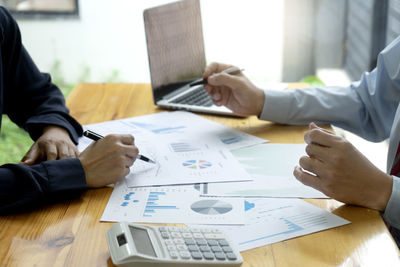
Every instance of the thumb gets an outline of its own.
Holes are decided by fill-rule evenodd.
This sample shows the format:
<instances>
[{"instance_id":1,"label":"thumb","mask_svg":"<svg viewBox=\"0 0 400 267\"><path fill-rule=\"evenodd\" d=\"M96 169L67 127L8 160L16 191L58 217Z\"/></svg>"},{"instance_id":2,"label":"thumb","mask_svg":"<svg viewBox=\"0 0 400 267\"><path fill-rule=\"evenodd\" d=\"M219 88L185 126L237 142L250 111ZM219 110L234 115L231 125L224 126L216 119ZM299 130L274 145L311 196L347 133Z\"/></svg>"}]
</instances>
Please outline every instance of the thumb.
<instances>
[{"instance_id":1,"label":"thumb","mask_svg":"<svg viewBox=\"0 0 400 267\"><path fill-rule=\"evenodd\" d=\"M210 76L207 81L210 85L215 86L226 86L232 88L230 89L235 89L241 87L242 83L242 81L240 78L240 76L232 75L224 73L218 73Z\"/></svg>"},{"instance_id":2,"label":"thumb","mask_svg":"<svg viewBox=\"0 0 400 267\"><path fill-rule=\"evenodd\" d=\"M319 127L314 123L314 122L310 122L312 123L309 123L309 129L310 129L321 128Z\"/></svg>"},{"instance_id":3,"label":"thumb","mask_svg":"<svg viewBox=\"0 0 400 267\"><path fill-rule=\"evenodd\" d=\"M335 135L335 134L325 129L318 126L313 122L312 121L309 125L309 129L318 129L326 133L333 135Z\"/></svg>"}]
</instances>

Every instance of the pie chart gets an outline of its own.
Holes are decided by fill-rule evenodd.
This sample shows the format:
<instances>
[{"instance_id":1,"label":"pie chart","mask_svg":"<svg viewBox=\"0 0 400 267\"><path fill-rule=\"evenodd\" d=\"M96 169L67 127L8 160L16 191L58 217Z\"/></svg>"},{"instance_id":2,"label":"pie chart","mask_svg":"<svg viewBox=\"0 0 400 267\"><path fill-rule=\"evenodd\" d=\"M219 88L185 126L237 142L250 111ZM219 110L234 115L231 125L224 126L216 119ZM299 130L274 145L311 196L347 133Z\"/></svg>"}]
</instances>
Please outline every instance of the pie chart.
<instances>
[{"instance_id":1,"label":"pie chart","mask_svg":"<svg viewBox=\"0 0 400 267\"><path fill-rule=\"evenodd\" d=\"M205 160L188 160L186 161L181 164L185 167L192 169L203 169L208 168L212 166L212 163L209 162Z\"/></svg>"},{"instance_id":2,"label":"pie chart","mask_svg":"<svg viewBox=\"0 0 400 267\"><path fill-rule=\"evenodd\" d=\"M191 206L191 209L195 212L206 215L216 215L223 214L227 213L233 209L232 205L226 202L218 200L202 200L194 202Z\"/></svg>"}]
</instances>

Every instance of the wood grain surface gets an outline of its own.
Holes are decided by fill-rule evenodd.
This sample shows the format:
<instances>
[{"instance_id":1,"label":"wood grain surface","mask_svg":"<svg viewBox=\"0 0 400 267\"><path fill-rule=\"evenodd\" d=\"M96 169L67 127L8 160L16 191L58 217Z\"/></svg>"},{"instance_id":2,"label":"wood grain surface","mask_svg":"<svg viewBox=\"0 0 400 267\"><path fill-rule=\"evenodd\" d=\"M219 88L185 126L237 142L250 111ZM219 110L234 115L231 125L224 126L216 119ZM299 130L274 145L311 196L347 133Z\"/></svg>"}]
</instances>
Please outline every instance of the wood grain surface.
<instances>
[{"instance_id":1,"label":"wood grain surface","mask_svg":"<svg viewBox=\"0 0 400 267\"><path fill-rule=\"evenodd\" d=\"M99 221L113 188L101 188L88 191L78 196L71 196L71 200L45 206L26 213L0 217L0 261L2 266L112 266L105 237L105 233L112 224ZM399 251L384 223L377 211L354 206L348 206L334 200L311 199L307 201L353 222L348 225L304 236L243 252L244 262L243 266L400 266ZM150 84L93 84L83 83L77 85L68 98L67 103L72 115L82 124L86 124L160 112L152 103ZM202 115L207 118L223 124L269 140L275 143L302 143L304 134L308 128L304 126L289 126L260 121L256 117L242 118Z\"/></svg>"}]
</instances>

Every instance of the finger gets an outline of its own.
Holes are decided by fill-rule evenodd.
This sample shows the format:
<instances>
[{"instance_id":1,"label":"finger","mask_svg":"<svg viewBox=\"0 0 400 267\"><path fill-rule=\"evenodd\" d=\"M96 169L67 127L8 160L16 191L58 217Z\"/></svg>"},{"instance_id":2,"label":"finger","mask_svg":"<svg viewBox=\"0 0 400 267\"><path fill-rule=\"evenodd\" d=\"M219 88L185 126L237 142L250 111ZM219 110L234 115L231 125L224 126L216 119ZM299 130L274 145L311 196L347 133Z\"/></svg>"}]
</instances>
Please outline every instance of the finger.
<instances>
[{"instance_id":1,"label":"finger","mask_svg":"<svg viewBox=\"0 0 400 267\"><path fill-rule=\"evenodd\" d=\"M303 168L303 171L309 172L312 174L314 174L320 177L323 177L324 166L322 162L317 159L308 157L306 156L302 156L299 161L299 165Z\"/></svg>"},{"instance_id":2,"label":"finger","mask_svg":"<svg viewBox=\"0 0 400 267\"><path fill-rule=\"evenodd\" d=\"M72 151L74 155L74 157L78 157L80 153L77 147L75 145L69 148L73 150Z\"/></svg>"},{"instance_id":3,"label":"finger","mask_svg":"<svg viewBox=\"0 0 400 267\"><path fill-rule=\"evenodd\" d=\"M76 151L73 149L75 148L70 146L68 147L70 158L74 158L77 157Z\"/></svg>"},{"instance_id":4,"label":"finger","mask_svg":"<svg viewBox=\"0 0 400 267\"><path fill-rule=\"evenodd\" d=\"M53 144L46 143L44 146L44 154L46 155L46 159L49 160L56 160L58 155L57 151L57 147Z\"/></svg>"},{"instance_id":5,"label":"finger","mask_svg":"<svg viewBox=\"0 0 400 267\"><path fill-rule=\"evenodd\" d=\"M220 101L221 99L221 88L219 87L213 87L213 88L210 95L212 99L215 103Z\"/></svg>"},{"instance_id":6,"label":"finger","mask_svg":"<svg viewBox=\"0 0 400 267\"><path fill-rule=\"evenodd\" d=\"M237 75L232 75L224 73L218 73L213 75L208 78L208 83L213 86L226 86L234 90L241 87L242 83L241 77Z\"/></svg>"},{"instance_id":7,"label":"finger","mask_svg":"<svg viewBox=\"0 0 400 267\"><path fill-rule=\"evenodd\" d=\"M126 157L125 162L125 166L129 168L133 165L136 159L136 157L134 158L130 157Z\"/></svg>"},{"instance_id":8,"label":"finger","mask_svg":"<svg viewBox=\"0 0 400 267\"><path fill-rule=\"evenodd\" d=\"M333 134L335 133L331 133L333 132L327 130L323 128L318 126L318 125L313 122L312 122L310 123L309 124L309 128L312 129L316 128L321 129L321 130L326 132L327 133L335 135Z\"/></svg>"},{"instance_id":9,"label":"finger","mask_svg":"<svg viewBox=\"0 0 400 267\"><path fill-rule=\"evenodd\" d=\"M70 153L73 151L70 151L69 146L66 144L58 144L57 147L57 157L58 159L69 158L73 157L73 153Z\"/></svg>"},{"instance_id":10,"label":"finger","mask_svg":"<svg viewBox=\"0 0 400 267\"><path fill-rule=\"evenodd\" d=\"M31 148L24 156L21 160L21 163L29 165L33 165L40 157L40 151L37 146L36 144L31 147Z\"/></svg>"},{"instance_id":11,"label":"finger","mask_svg":"<svg viewBox=\"0 0 400 267\"><path fill-rule=\"evenodd\" d=\"M219 91L218 99L215 99L215 101L218 105L222 106L226 106L228 104L231 94L231 90L227 90L221 87L219 87Z\"/></svg>"},{"instance_id":12,"label":"finger","mask_svg":"<svg viewBox=\"0 0 400 267\"><path fill-rule=\"evenodd\" d=\"M308 145L307 145L305 149L306 152L309 157L317 159L322 162L327 162L329 158L330 158L332 154L331 149L330 147L323 146L316 144L312 143Z\"/></svg>"},{"instance_id":13,"label":"finger","mask_svg":"<svg viewBox=\"0 0 400 267\"><path fill-rule=\"evenodd\" d=\"M321 179L317 176L312 175L304 171L298 166L296 166L293 172L293 175L302 183L308 186L310 186L320 191L321 185Z\"/></svg>"},{"instance_id":14,"label":"finger","mask_svg":"<svg viewBox=\"0 0 400 267\"><path fill-rule=\"evenodd\" d=\"M340 137L336 135L326 131L318 127L319 128L315 128L311 129L305 133L304 138L305 142L308 144L314 143L322 146L331 147L337 142Z\"/></svg>"},{"instance_id":15,"label":"finger","mask_svg":"<svg viewBox=\"0 0 400 267\"><path fill-rule=\"evenodd\" d=\"M134 160L136 159L139 153L139 151L137 147L133 145L129 145L131 146L125 146L125 150L124 155Z\"/></svg>"},{"instance_id":16,"label":"finger","mask_svg":"<svg viewBox=\"0 0 400 267\"><path fill-rule=\"evenodd\" d=\"M232 67L232 65L223 64L221 63L214 62L212 63L206 67L205 72L204 70L203 78L207 79L210 76L215 73L218 73L230 67Z\"/></svg>"},{"instance_id":17,"label":"finger","mask_svg":"<svg viewBox=\"0 0 400 267\"><path fill-rule=\"evenodd\" d=\"M133 145L134 143L134 139L133 135L127 134L122 134L124 135L120 135L120 139L122 144L129 145Z\"/></svg>"}]
</instances>

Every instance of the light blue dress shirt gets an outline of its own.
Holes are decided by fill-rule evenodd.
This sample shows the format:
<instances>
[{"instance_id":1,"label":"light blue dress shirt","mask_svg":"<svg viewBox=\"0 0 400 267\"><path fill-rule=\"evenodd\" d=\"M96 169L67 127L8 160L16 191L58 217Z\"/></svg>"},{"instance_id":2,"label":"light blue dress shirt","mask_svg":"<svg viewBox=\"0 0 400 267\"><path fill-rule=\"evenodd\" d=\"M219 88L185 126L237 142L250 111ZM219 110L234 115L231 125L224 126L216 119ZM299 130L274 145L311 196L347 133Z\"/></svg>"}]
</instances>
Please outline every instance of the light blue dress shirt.
<instances>
[{"instance_id":1,"label":"light blue dress shirt","mask_svg":"<svg viewBox=\"0 0 400 267\"><path fill-rule=\"evenodd\" d=\"M370 73L366 72L362 75L361 80L353 83L347 87L331 87L309 88L298 90L279 91L265 90L265 103L259 119L282 123L299 125L311 122L332 124L352 132L370 141L378 142L390 138L387 165L387 173L390 173L400 139L400 37L398 37L381 52L378 57L377 67ZM400 177L394 177L391 197L383 214L385 221L395 228L400 229Z\"/></svg>"}]
</instances>

